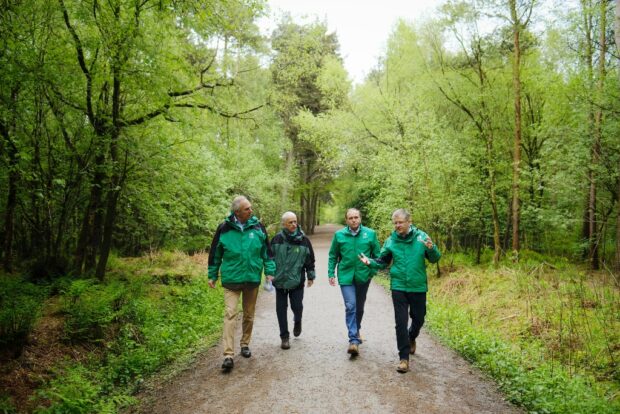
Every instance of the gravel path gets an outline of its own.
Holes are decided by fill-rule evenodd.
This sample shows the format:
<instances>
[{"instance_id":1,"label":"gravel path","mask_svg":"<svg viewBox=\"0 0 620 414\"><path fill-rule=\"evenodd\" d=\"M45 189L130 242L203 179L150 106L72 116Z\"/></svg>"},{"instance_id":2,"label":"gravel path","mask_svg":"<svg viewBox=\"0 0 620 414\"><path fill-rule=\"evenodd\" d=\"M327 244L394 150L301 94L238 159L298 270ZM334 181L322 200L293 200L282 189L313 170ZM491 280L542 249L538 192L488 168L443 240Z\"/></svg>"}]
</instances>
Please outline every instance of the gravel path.
<instances>
[{"instance_id":1,"label":"gravel path","mask_svg":"<svg viewBox=\"0 0 620 414\"><path fill-rule=\"evenodd\" d=\"M236 355L234 370L226 375L221 372L222 352L221 345L210 350L192 367L149 393L141 409L143 413L335 413L347 412L370 413L518 413L522 412L505 401L494 385L455 353L441 345L423 330L418 340L417 353L411 358L410 373L400 374L394 370L398 361L391 299L381 286L371 283L361 332L364 339L358 358L351 359L346 352L348 343L344 317L344 306L339 287L330 287L327 280L327 254L332 235L338 226L320 226L312 239L317 259L317 279L313 287L305 289L303 331L299 338L291 337L291 350L281 350L275 311L275 294L262 291L259 295L251 349L254 355L248 359ZM289 309L289 325L292 332L292 314Z\"/></svg>"}]
</instances>

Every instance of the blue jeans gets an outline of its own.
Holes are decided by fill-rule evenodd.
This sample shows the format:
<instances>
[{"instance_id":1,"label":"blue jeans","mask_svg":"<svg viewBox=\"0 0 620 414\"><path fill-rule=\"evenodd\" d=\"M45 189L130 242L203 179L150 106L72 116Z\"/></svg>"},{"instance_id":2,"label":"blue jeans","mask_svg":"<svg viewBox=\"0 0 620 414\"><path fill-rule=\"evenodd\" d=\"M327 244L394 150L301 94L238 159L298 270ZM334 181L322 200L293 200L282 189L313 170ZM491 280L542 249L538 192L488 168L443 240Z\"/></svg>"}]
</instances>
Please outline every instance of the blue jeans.
<instances>
[{"instance_id":1,"label":"blue jeans","mask_svg":"<svg viewBox=\"0 0 620 414\"><path fill-rule=\"evenodd\" d=\"M360 344L359 333L364 312L364 307L370 282L370 279L368 282L361 284L344 285L340 286L342 295L345 303L345 320L348 331L349 342L355 344Z\"/></svg>"}]
</instances>

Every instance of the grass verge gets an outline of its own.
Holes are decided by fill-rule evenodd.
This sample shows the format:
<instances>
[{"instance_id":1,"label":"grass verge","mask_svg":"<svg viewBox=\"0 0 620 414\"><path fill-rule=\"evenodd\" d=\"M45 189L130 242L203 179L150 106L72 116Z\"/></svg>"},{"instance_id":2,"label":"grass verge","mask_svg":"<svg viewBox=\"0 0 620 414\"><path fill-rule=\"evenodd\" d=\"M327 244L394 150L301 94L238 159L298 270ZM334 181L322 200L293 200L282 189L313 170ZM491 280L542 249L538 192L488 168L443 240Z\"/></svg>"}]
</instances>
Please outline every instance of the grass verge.
<instances>
[{"instance_id":1,"label":"grass verge","mask_svg":"<svg viewBox=\"0 0 620 414\"><path fill-rule=\"evenodd\" d=\"M0 409L7 411L45 413L114 413L137 402L133 396L147 380L163 369L184 360L189 361L196 353L213 345L220 338L223 309L222 288L210 289L207 284L206 271L206 256L164 253L136 259L112 259L105 282L88 279L64 279L56 281L54 289L60 293L47 300L48 313L42 319L53 317L58 321L50 329L57 331L55 335L45 335L35 328L34 339L25 349L20 365L28 364L35 366L45 360L46 369L38 372L28 372L34 392L25 400L16 401L16 396L5 396L0 399ZM39 344L41 337L54 337L55 341ZM48 355L36 348L43 345L51 351Z\"/></svg>"},{"instance_id":2,"label":"grass verge","mask_svg":"<svg viewBox=\"0 0 620 414\"><path fill-rule=\"evenodd\" d=\"M443 263L450 262L452 273L429 277L429 295L426 327L443 342L494 379L510 401L534 413L620 413L620 378L616 364L620 356L620 295L613 275L602 273L587 273L564 261L557 262L529 260L517 265L506 265L498 269L461 263L444 258ZM389 278L380 275L376 280L389 290Z\"/></svg>"}]
</instances>

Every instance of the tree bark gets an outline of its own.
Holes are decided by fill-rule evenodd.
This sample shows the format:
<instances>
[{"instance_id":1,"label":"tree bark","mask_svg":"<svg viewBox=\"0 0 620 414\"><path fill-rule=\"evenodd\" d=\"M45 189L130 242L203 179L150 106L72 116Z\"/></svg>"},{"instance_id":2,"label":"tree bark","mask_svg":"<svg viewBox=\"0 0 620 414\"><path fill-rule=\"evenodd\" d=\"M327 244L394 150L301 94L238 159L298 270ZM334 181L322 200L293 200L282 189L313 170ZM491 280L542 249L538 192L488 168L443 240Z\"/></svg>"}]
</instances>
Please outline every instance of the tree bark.
<instances>
[{"instance_id":1,"label":"tree bark","mask_svg":"<svg viewBox=\"0 0 620 414\"><path fill-rule=\"evenodd\" d=\"M513 160L512 199L512 240L513 260L518 261L518 252L520 248L519 230L520 224L520 199L519 192L520 188L519 183L520 178L521 148L521 90L520 67L521 54L520 43L521 21L517 14L516 0L510 0L511 17L513 25L513 43L514 48L513 63L513 79L514 101L514 108L515 112L514 117L515 126L514 137Z\"/></svg>"},{"instance_id":2,"label":"tree bark","mask_svg":"<svg viewBox=\"0 0 620 414\"><path fill-rule=\"evenodd\" d=\"M617 173L618 173L617 181L616 204L617 213L616 218L616 233L615 256L615 266L616 272L620 273L620 160L619 160ZM617 1L615 8L615 41L617 52L620 55L620 5ZM620 78L620 71L619 76Z\"/></svg>"},{"instance_id":3,"label":"tree bark","mask_svg":"<svg viewBox=\"0 0 620 414\"><path fill-rule=\"evenodd\" d=\"M17 183L19 179L18 164L18 150L10 136L10 132L5 125L0 123L0 130L5 140L9 162L8 190L5 211L4 229L2 242L3 262L3 267L5 271L9 273L13 271L12 249L14 234L14 219L17 200Z\"/></svg>"},{"instance_id":4,"label":"tree bark","mask_svg":"<svg viewBox=\"0 0 620 414\"><path fill-rule=\"evenodd\" d=\"M110 186L107 195L105 220L103 224L103 233L102 242L100 248L99 260L96 270L96 276L99 280L103 280L112 243L112 239L114 224L116 216L116 209L118 200L123 182L123 177L120 172L118 152L118 141L120 137L120 129L119 125L121 108L121 85L118 67L113 67L113 73L112 120L113 126L110 147L110 153L111 163L113 171Z\"/></svg>"},{"instance_id":5,"label":"tree bark","mask_svg":"<svg viewBox=\"0 0 620 414\"><path fill-rule=\"evenodd\" d=\"M594 140L592 148L592 161L593 169L592 180L590 184L589 221L590 232L589 251L589 259L592 270L598 270L600 267L599 245L600 239L597 228L596 193L596 168L600 162L602 134L603 114L600 103L603 94L606 75L606 30L607 0L600 1L600 17L599 28L600 32L599 37L600 50L596 99L598 103L594 116Z\"/></svg>"}]
</instances>

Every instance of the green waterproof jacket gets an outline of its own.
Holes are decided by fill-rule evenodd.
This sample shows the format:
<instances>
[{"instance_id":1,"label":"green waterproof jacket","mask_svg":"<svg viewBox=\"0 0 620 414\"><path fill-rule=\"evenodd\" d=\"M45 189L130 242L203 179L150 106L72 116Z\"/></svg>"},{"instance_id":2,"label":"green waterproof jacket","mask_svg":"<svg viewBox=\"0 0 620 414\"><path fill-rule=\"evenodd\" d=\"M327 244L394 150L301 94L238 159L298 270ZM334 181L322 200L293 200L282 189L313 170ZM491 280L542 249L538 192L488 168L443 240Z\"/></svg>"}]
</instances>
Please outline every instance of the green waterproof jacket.
<instances>
[{"instance_id":1,"label":"green waterproof jacket","mask_svg":"<svg viewBox=\"0 0 620 414\"><path fill-rule=\"evenodd\" d=\"M275 276L273 284L276 288L283 289L294 289L303 286L307 275L308 280L315 280L315 258L313 249L309 239L305 235L298 227L294 233L290 233L286 229L282 229L271 241L271 246L275 256L276 270Z\"/></svg>"},{"instance_id":2,"label":"green waterproof jacket","mask_svg":"<svg viewBox=\"0 0 620 414\"><path fill-rule=\"evenodd\" d=\"M208 262L208 279L216 280L221 274L222 286L233 289L248 283L260 285L263 269L266 275L274 275L276 269L266 230L254 215L242 226L235 219L234 214L230 214L218 227L212 242Z\"/></svg>"},{"instance_id":3,"label":"green waterproof jacket","mask_svg":"<svg viewBox=\"0 0 620 414\"><path fill-rule=\"evenodd\" d=\"M380 250L380 246L375 231L367 227L360 225L358 233L354 236L351 232L348 226L339 230L334 234L329 252L328 267L328 277L335 277L337 268L338 281L340 285L352 285L354 282L358 284L366 283L370 278L376 274L376 270L370 268L362 263L357 256L363 252L367 257L372 258L378 257Z\"/></svg>"},{"instance_id":4,"label":"green waterproof jacket","mask_svg":"<svg viewBox=\"0 0 620 414\"><path fill-rule=\"evenodd\" d=\"M380 254L376 260L370 260L370 267L375 269L379 268L384 269L392 262L390 270L391 284L391 290L395 290L409 292L427 292L428 290L425 259L434 264L440 259L441 255L436 245L430 249L424 244L427 234L412 225L409 232L406 236L400 236L395 230L384 244Z\"/></svg>"}]
</instances>

